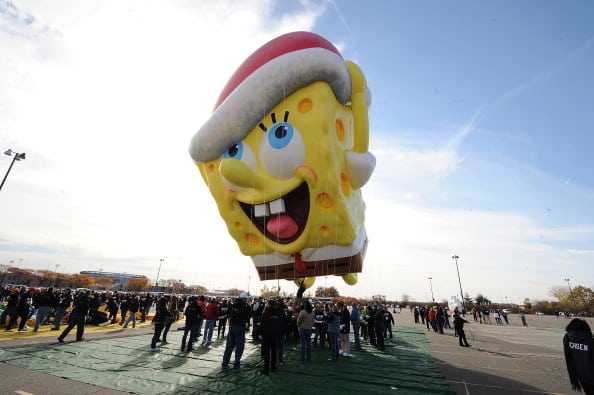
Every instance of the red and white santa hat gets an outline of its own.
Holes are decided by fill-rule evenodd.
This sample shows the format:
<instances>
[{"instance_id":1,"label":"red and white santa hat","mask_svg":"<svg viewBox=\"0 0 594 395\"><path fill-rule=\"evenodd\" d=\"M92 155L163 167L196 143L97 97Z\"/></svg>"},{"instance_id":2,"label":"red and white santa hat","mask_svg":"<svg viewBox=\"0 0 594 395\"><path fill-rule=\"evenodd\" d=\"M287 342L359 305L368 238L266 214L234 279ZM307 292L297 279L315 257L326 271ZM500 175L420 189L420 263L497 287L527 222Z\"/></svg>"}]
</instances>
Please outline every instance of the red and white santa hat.
<instances>
[{"instance_id":1,"label":"red and white santa hat","mask_svg":"<svg viewBox=\"0 0 594 395\"><path fill-rule=\"evenodd\" d=\"M226 149L246 137L253 128L260 122L263 117L284 99L299 89L318 81L328 82L338 101L344 104L350 101L351 85L349 74L339 50L327 40L316 34L308 32L293 32L273 39L261 47L245 60L229 80L217 100L213 114L193 137L189 149L191 157L197 162L206 162L218 158Z\"/></svg>"}]
</instances>

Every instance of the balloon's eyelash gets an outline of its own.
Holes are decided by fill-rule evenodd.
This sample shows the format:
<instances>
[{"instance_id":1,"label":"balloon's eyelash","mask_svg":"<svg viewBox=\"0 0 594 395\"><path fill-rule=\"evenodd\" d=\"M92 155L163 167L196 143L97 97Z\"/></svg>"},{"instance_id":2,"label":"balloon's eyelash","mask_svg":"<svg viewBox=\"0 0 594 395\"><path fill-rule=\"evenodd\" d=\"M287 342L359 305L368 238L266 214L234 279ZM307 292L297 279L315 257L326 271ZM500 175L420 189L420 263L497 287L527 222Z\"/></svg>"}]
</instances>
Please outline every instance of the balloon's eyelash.
<instances>
[{"instance_id":1,"label":"balloon's eyelash","mask_svg":"<svg viewBox=\"0 0 594 395\"><path fill-rule=\"evenodd\" d=\"M267 132L268 129L267 128L263 123L259 123L259 127L263 132ZM283 122L287 122L288 120L289 115L289 111L285 111L283 119ZM274 125L276 122L276 115L275 113L271 113L271 120Z\"/></svg>"}]
</instances>

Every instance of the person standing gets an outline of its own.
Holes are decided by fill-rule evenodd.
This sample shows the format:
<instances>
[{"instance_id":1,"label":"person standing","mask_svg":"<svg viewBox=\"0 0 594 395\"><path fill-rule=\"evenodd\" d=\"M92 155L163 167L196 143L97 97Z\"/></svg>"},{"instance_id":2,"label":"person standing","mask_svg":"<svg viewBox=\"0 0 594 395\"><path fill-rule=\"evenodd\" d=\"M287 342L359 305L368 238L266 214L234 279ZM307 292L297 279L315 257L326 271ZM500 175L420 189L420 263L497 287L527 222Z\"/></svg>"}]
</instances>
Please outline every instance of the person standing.
<instances>
[{"instance_id":1,"label":"person standing","mask_svg":"<svg viewBox=\"0 0 594 395\"><path fill-rule=\"evenodd\" d=\"M206 310L204 315L205 321L205 328L204 335L202 343L204 344L206 343L208 344L212 342L212 338L214 331L214 327L217 319L219 315L219 309L215 298L211 298L206 306Z\"/></svg>"},{"instance_id":2,"label":"person standing","mask_svg":"<svg viewBox=\"0 0 594 395\"><path fill-rule=\"evenodd\" d=\"M108 316L108 320L109 318L111 324L115 324L117 317L118 312L119 310L119 306L116 299L115 295L110 295L107 301L106 306L106 310L109 312Z\"/></svg>"},{"instance_id":3,"label":"person standing","mask_svg":"<svg viewBox=\"0 0 594 395\"><path fill-rule=\"evenodd\" d=\"M251 317L251 312L246 302L248 296L246 292L242 292L240 296L230 308L229 325L229 332L227 336L226 345L222 362L222 368L225 369L229 367L230 358L232 353L235 352L235 360L233 366L234 370L239 371L241 358L245 347L245 335L246 327Z\"/></svg>"},{"instance_id":4,"label":"person standing","mask_svg":"<svg viewBox=\"0 0 594 395\"><path fill-rule=\"evenodd\" d=\"M314 310L314 325L315 331L313 341L313 347L317 346L319 339L320 347L324 348L325 339L324 328L325 315L322 303L317 303Z\"/></svg>"},{"instance_id":5,"label":"person standing","mask_svg":"<svg viewBox=\"0 0 594 395\"><path fill-rule=\"evenodd\" d=\"M394 319L392 313L391 313L386 305L383 312L382 312L384 320L384 338L387 339L389 334L389 338L392 339L393 337L392 327L394 324Z\"/></svg>"},{"instance_id":6,"label":"person standing","mask_svg":"<svg viewBox=\"0 0 594 395\"><path fill-rule=\"evenodd\" d=\"M203 315L202 309L200 307L197 302L197 298L192 296L188 299L188 304L184 312L185 320L184 333L182 339L181 347L181 351L188 351L188 352L193 350L193 343L196 336L196 332L198 328L198 321L200 316ZM186 349L186 340L189 332L189 340Z\"/></svg>"},{"instance_id":7,"label":"person standing","mask_svg":"<svg viewBox=\"0 0 594 395\"><path fill-rule=\"evenodd\" d=\"M4 331L10 332L12 331L12 327L16 321L16 308L19 298L19 288L14 288L11 292L7 299L7 303L3 312L2 315L5 318L7 315L9 318L9 322L7 327Z\"/></svg>"},{"instance_id":8,"label":"person standing","mask_svg":"<svg viewBox=\"0 0 594 395\"><path fill-rule=\"evenodd\" d=\"M385 351L385 340L384 336L385 326L385 319L383 313L384 305L380 304L377 309L375 315L375 333L376 337L377 349L381 351Z\"/></svg>"},{"instance_id":9,"label":"person standing","mask_svg":"<svg viewBox=\"0 0 594 395\"><path fill-rule=\"evenodd\" d=\"M370 305L368 305L365 313L368 326L369 342L371 346L375 347L377 346L377 342L375 328L375 321L376 311L374 306Z\"/></svg>"},{"instance_id":10,"label":"person standing","mask_svg":"<svg viewBox=\"0 0 594 395\"><path fill-rule=\"evenodd\" d=\"M261 297L258 297L252 304L252 319L253 323L252 334L252 338L257 341L260 337L260 321L262 312L264 308L264 304Z\"/></svg>"},{"instance_id":11,"label":"person standing","mask_svg":"<svg viewBox=\"0 0 594 395\"><path fill-rule=\"evenodd\" d=\"M134 295L130 297L129 301L129 309L130 315L126 321L123 326L123 328L127 328L128 325L131 320L132 322L132 328L136 328L135 327L137 316L137 314L140 308L140 301L138 295Z\"/></svg>"},{"instance_id":12,"label":"person standing","mask_svg":"<svg viewBox=\"0 0 594 395\"><path fill-rule=\"evenodd\" d=\"M355 350L361 350L360 337L361 317L360 308L357 304L353 302L351 311L350 315L350 319L352 324L353 331L355 343Z\"/></svg>"},{"instance_id":13,"label":"person standing","mask_svg":"<svg viewBox=\"0 0 594 395\"><path fill-rule=\"evenodd\" d=\"M30 305L31 301L31 295L26 287L21 287L16 303L14 310L14 316L15 317L11 316L10 322L5 331L12 331L12 327L16 324L18 318L20 317L20 321L18 325L18 332L26 331L25 327L29 314Z\"/></svg>"},{"instance_id":14,"label":"person standing","mask_svg":"<svg viewBox=\"0 0 594 395\"><path fill-rule=\"evenodd\" d=\"M327 330L331 353L330 361L337 362L339 358L339 348L338 339L340 331L341 319L341 315L338 309L337 305L334 305L331 312L327 315L328 329Z\"/></svg>"},{"instance_id":15,"label":"person standing","mask_svg":"<svg viewBox=\"0 0 594 395\"><path fill-rule=\"evenodd\" d=\"M225 338L225 332L226 332L228 309L229 309L227 299L224 299L219 307L219 312L217 330L217 339L221 338L221 333L223 338Z\"/></svg>"},{"instance_id":16,"label":"person standing","mask_svg":"<svg viewBox=\"0 0 594 395\"><path fill-rule=\"evenodd\" d=\"M360 310L360 319L361 337L362 335L364 341L367 341L369 336L368 327L368 320L366 312L366 307L362 307Z\"/></svg>"},{"instance_id":17,"label":"person standing","mask_svg":"<svg viewBox=\"0 0 594 395\"><path fill-rule=\"evenodd\" d=\"M156 346L157 342L158 342L165 325L166 320L169 313L168 308L168 296L161 296L158 300L156 306L156 311L152 321L154 325L154 333L151 342L150 351L155 352L160 350Z\"/></svg>"},{"instance_id":18,"label":"person standing","mask_svg":"<svg viewBox=\"0 0 594 395\"><path fill-rule=\"evenodd\" d=\"M72 305L73 299L70 288L66 288L65 290L61 292L59 296L58 301L55 312L54 325L50 330L60 330L61 323L67 309Z\"/></svg>"},{"instance_id":19,"label":"person standing","mask_svg":"<svg viewBox=\"0 0 594 395\"><path fill-rule=\"evenodd\" d=\"M37 309L37 312L34 327L34 332L37 332L40 326L45 319L49 317L51 310L56 304L56 300L54 296L53 287L49 287L36 294L36 296L33 301L34 305Z\"/></svg>"},{"instance_id":20,"label":"person standing","mask_svg":"<svg viewBox=\"0 0 594 395\"><path fill-rule=\"evenodd\" d=\"M464 330L463 328L465 323L469 323L469 322L461 317L458 309L456 308L454 311L454 329L456 330L458 337L460 346L469 347L470 347L469 343L467 341Z\"/></svg>"},{"instance_id":21,"label":"person standing","mask_svg":"<svg viewBox=\"0 0 594 395\"><path fill-rule=\"evenodd\" d=\"M151 295L147 292L140 298L141 320L140 322L143 323L145 322L151 306L153 302Z\"/></svg>"},{"instance_id":22,"label":"person standing","mask_svg":"<svg viewBox=\"0 0 594 395\"><path fill-rule=\"evenodd\" d=\"M275 372L276 370L277 353L276 340L281 331L281 322L282 316L277 304L273 299L270 299L262 312L260 324L261 324L262 336L261 351L264 361L264 366L262 373L266 375L270 372Z\"/></svg>"},{"instance_id":23,"label":"person standing","mask_svg":"<svg viewBox=\"0 0 594 395\"><path fill-rule=\"evenodd\" d=\"M300 350L301 354L300 359L302 362L305 360L310 363L311 359L311 339L312 329L314 325L315 319L313 312L313 307L309 301L305 300L301 304L301 309L299 312L297 319L297 326L299 330L300 342Z\"/></svg>"},{"instance_id":24,"label":"person standing","mask_svg":"<svg viewBox=\"0 0 594 395\"><path fill-rule=\"evenodd\" d=\"M76 341L80 341L84 340L83 338L86 318L89 312L90 298L89 300L90 291L80 291L74 300L74 307L69 316L68 325L58 338L58 342L63 343L64 339L75 325L77 328L76 337Z\"/></svg>"},{"instance_id":25,"label":"person standing","mask_svg":"<svg viewBox=\"0 0 594 395\"><path fill-rule=\"evenodd\" d=\"M351 325L350 324L350 314L347 307L345 306L344 302L340 301L339 304L339 310L341 313L341 327L339 336L340 342L340 348L342 351L341 355L345 357L350 357L350 341L349 337Z\"/></svg>"},{"instance_id":26,"label":"person standing","mask_svg":"<svg viewBox=\"0 0 594 395\"><path fill-rule=\"evenodd\" d=\"M162 335L162 339L161 344L164 345L168 344L167 337L168 333L173 322L177 321L179 317L179 313L178 306L179 298L175 295L171 295L168 306L168 310L166 316L165 322Z\"/></svg>"},{"instance_id":27,"label":"person standing","mask_svg":"<svg viewBox=\"0 0 594 395\"><path fill-rule=\"evenodd\" d=\"M130 294L128 293L124 293L121 299L120 306L120 313L121 315L120 326L123 326L125 321L126 321L126 318L130 303Z\"/></svg>"},{"instance_id":28,"label":"person standing","mask_svg":"<svg viewBox=\"0 0 594 395\"><path fill-rule=\"evenodd\" d=\"M520 313L520 318L523 325L524 326L528 326L527 324L525 315L523 311L521 312Z\"/></svg>"},{"instance_id":29,"label":"person standing","mask_svg":"<svg viewBox=\"0 0 594 395\"><path fill-rule=\"evenodd\" d=\"M590 327L586 321L575 317L566 327L566 334L564 335L563 342L565 361L571 384L572 390L580 392L582 389L586 395L594 394L594 338Z\"/></svg>"}]
</instances>

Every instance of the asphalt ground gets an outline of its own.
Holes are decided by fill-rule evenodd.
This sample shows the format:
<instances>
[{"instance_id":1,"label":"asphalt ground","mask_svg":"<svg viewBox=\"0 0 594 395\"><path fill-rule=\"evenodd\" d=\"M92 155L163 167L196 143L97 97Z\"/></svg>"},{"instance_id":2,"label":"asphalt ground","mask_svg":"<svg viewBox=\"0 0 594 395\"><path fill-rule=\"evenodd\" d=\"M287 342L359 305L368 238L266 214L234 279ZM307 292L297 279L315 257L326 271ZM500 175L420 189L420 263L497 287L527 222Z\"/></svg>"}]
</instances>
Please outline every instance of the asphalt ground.
<instances>
[{"instance_id":1,"label":"asphalt ground","mask_svg":"<svg viewBox=\"0 0 594 395\"><path fill-rule=\"evenodd\" d=\"M472 317L465 316L470 323L465 326L466 335L472 347L468 348L460 347L451 329L446 329L444 335L425 330L424 326L415 323L409 311L394 314L396 323L395 336L398 337L399 328L409 327L424 331L429 341L428 349L439 370L456 394L569 394L571 388L565 367L562 345L563 331L569 320L547 316L527 316L528 327L522 326L517 315L509 315L510 325L485 325L474 323ZM0 363L0 394L117 394L130 393L105 388L102 383L88 384L73 380ZM0 333L0 349L9 349L32 346L55 345L59 331L50 331L48 326L41 326L39 333L25 332ZM86 326L85 341L134 336L142 336L149 342L152 326L147 322L132 328L123 329L117 325L102 327ZM73 341L75 335L71 332L66 341Z\"/></svg>"},{"instance_id":2,"label":"asphalt ground","mask_svg":"<svg viewBox=\"0 0 594 395\"><path fill-rule=\"evenodd\" d=\"M572 392L565 364L562 340L565 333L564 328L571 320L549 316L526 315L528 327L523 326L518 315L512 314L508 316L509 324L496 325L491 316L491 325L475 323L473 317L468 315L464 318L469 322L464 329L471 348L460 347L452 329L445 329L443 335L426 330L431 346L429 350L434 360L453 390L458 394L502 395L507 394L568 394ZM415 324L411 313L403 310L400 314L394 314L396 326L409 326L425 328L423 325Z\"/></svg>"}]
</instances>

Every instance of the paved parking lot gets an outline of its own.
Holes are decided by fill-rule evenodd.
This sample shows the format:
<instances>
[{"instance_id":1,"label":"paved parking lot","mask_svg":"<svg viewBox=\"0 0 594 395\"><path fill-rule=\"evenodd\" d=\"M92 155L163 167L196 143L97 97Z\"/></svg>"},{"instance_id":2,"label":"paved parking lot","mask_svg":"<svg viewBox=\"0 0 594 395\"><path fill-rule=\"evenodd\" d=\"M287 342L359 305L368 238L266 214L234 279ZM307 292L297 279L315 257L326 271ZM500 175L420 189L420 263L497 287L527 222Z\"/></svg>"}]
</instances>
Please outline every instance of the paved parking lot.
<instances>
[{"instance_id":1,"label":"paved parking lot","mask_svg":"<svg viewBox=\"0 0 594 395\"><path fill-rule=\"evenodd\" d=\"M430 351L440 370L457 394L483 394L488 395L517 394L567 394L572 392L564 361L562 342L565 327L570 321L566 319L547 316L527 316L528 327L523 327L517 315L509 315L510 325L484 325L475 323L471 316L464 317L472 323L464 325L468 340L472 347L466 348L458 346L458 339L454 337L453 330L446 330L444 336L428 330L427 335L431 343ZM400 314L395 314L397 325L423 327L414 323L411 314L404 311Z\"/></svg>"}]
</instances>

